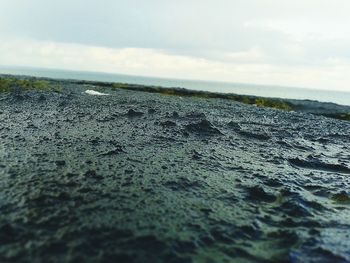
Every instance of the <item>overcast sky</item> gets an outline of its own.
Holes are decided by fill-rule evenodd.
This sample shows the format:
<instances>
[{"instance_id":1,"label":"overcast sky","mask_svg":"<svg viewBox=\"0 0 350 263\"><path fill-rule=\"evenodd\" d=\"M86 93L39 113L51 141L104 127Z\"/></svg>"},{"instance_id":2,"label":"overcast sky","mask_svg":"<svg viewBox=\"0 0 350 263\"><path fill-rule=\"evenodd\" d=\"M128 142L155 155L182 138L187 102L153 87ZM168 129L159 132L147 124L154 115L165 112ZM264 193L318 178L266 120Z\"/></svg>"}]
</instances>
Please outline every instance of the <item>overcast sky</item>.
<instances>
[{"instance_id":1,"label":"overcast sky","mask_svg":"<svg viewBox=\"0 0 350 263\"><path fill-rule=\"evenodd\" d=\"M120 73L137 75L250 83L295 86L324 89L350 91L350 1L344 0L171 0L0 0L0 65L11 66L25 66Z\"/></svg>"}]
</instances>

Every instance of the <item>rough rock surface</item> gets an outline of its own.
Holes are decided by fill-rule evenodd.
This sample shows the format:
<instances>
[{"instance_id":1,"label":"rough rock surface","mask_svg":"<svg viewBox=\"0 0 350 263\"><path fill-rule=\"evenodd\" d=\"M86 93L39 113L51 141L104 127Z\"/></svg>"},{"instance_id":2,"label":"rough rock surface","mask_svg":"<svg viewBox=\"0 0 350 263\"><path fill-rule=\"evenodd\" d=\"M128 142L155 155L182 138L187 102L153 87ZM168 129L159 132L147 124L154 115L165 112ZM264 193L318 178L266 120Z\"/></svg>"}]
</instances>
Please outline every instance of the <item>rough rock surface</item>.
<instances>
[{"instance_id":1,"label":"rough rock surface","mask_svg":"<svg viewBox=\"0 0 350 263\"><path fill-rule=\"evenodd\" d=\"M350 123L301 113L293 113L255 107L218 99L183 98L138 92L92 87L88 89L110 94L110 96L91 96L84 93L86 86L67 83L61 93L33 91L21 94L0 94L0 262L252 262L350 262Z\"/></svg>"}]
</instances>

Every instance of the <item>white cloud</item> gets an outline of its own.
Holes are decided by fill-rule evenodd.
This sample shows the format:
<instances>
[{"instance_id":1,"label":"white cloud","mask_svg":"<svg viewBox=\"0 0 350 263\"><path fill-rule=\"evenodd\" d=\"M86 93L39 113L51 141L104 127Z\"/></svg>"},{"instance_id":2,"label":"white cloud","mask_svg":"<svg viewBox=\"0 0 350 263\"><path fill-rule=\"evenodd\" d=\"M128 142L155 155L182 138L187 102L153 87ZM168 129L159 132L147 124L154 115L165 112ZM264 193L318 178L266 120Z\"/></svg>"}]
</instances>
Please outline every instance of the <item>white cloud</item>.
<instances>
[{"instance_id":1,"label":"white cloud","mask_svg":"<svg viewBox=\"0 0 350 263\"><path fill-rule=\"evenodd\" d=\"M258 47L254 47L246 51L236 52L229 52L224 55L233 62L248 63L252 63L262 62L267 59L267 56L262 49Z\"/></svg>"},{"instance_id":2,"label":"white cloud","mask_svg":"<svg viewBox=\"0 0 350 263\"><path fill-rule=\"evenodd\" d=\"M28 66L74 70L93 71L174 78L212 80L234 82L304 87L324 89L350 91L350 64L348 60L333 58L326 60L320 66L299 66L274 64L270 62L268 56L259 48L250 49L245 52L236 52L225 54L231 59L227 60L204 59L195 57L170 54L156 49L134 48L109 48L77 44L37 41L26 39L15 39L0 43L0 60L3 65Z\"/></svg>"},{"instance_id":3,"label":"white cloud","mask_svg":"<svg viewBox=\"0 0 350 263\"><path fill-rule=\"evenodd\" d=\"M89 0L61 1L33 0L1 0L0 17L0 64L100 71L167 77L204 79L295 86L349 90L350 33L348 12L350 5L349 0L301 0L287 1L265 0L209 0L175 1L153 0L144 1L134 0Z\"/></svg>"},{"instance_id":4,"label":"white cloud","mask_svg":"<svg viewBox=\"0 0 350 263\"><path fill-rule=\"evenodd\" d=\"M245 28L255 28L267 31L274 31L279 32L287 36L292 40L297 42L310 41L328 41L350 39L350 30L347 23L342 23L345 21L331 20L325 20L324 18L314 19L308 19L303 17L299 19L273 19L253 20L247 21L243 24Z\"/></svg>"}]
</instances>

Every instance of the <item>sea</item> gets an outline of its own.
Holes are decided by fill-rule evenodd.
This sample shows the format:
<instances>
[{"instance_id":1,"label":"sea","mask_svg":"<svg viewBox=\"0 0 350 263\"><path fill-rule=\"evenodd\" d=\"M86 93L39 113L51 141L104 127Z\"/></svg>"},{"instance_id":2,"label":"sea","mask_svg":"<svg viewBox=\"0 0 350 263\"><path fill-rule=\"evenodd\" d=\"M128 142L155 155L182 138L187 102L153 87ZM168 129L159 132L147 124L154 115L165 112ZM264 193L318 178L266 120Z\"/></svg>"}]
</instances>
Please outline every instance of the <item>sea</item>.
<instances>
[{"instance_id":1,"label":"sea","mask_svg":"<svg viewBox=\"0 0 350 263\"><path fill-rule=\"evenodd\" d=\"M350 106L350 87L349 92L339 91L332 91L291 87L249 84L243 83L233 83L213 81L190 80L139 76L95 72L73 71L54 69L28 68L20 67L0 67L0 74L23 75L62 79L70 79L96 81L115 82L134 84L182 88L215 92L228 93L232 93L244 95L253 95L257 96L278 98L315 100L323 102L330 102L342 105L346 105Z\"/></svg>"}]
</instances>

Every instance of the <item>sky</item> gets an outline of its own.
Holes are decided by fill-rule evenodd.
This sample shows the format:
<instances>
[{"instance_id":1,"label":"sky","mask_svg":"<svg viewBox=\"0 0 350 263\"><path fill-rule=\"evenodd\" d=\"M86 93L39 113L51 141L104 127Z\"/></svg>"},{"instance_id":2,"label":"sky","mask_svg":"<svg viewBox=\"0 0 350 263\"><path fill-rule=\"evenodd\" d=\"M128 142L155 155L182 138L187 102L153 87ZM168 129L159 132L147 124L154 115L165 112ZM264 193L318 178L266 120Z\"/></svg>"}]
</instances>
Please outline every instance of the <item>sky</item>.
<instances>
[{"instance_id":1,"label":"sky","mask_svg":"<svg viewBox=\"0 0 350 263\"><path fill-rule=\"evenodd\" d=\"M319 89L350 91L350 1L346 0L181 0L174 1L164 0L0 0L0 66L19 66L103 72L159 77L218 81L301 87Z\"/></svg>"}]
</instances>

